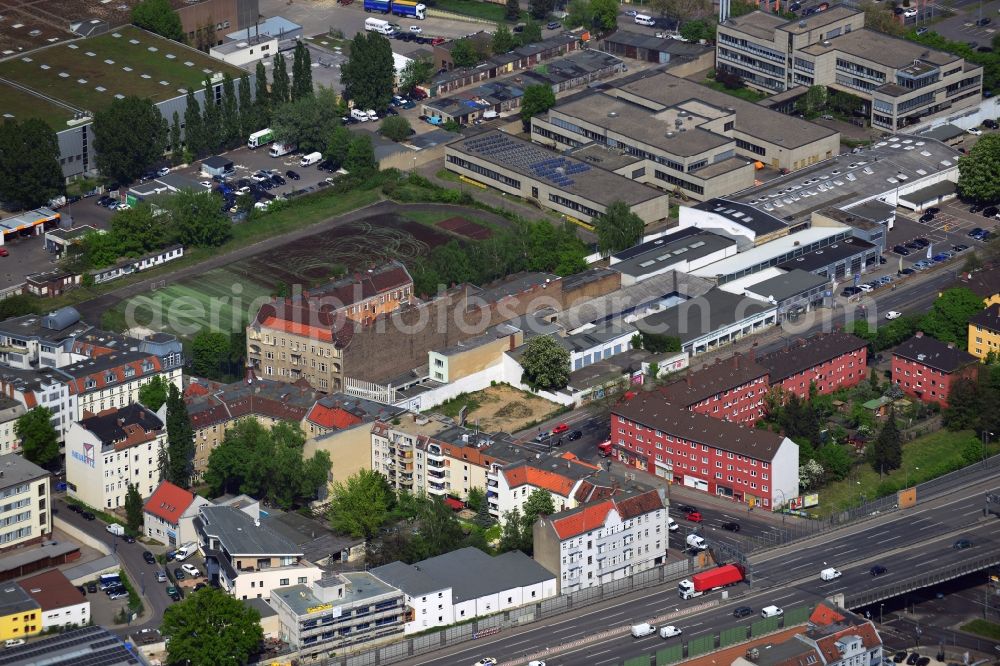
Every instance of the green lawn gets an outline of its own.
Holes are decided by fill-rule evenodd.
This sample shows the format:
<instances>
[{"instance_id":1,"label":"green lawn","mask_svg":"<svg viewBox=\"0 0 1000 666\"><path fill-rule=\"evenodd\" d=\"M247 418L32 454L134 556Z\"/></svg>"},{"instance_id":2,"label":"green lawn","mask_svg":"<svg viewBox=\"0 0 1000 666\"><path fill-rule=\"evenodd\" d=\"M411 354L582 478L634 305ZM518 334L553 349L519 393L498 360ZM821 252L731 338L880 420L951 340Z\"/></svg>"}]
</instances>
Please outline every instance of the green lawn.
<instances>
[{"instance_id":1,"label":"green lawn","mask_svg":"<svg viewBox=\"0 0 1000 666\"><path fill-rule=\"evenodd\" d=\"M351 41L346 39L340 39L329 36L325 34L321 34L313 37L306 38L306 41L310 42L317 46L333 51L339 47L343 56L349 56Z\"/></svg>"},{"instance_id":2,"label":"green lawn","mask_svg":"<svg viewBox=\"0 0 1000 666\"><path fill-rule=\"evenodd\" d=\"M236 78L244 71L214 59L196 50L129 26L97 37L53 46L0 62L0 77L8 79L50 97L61 100L80 109L96 112L110 105L116 95L135 95L159 101L183 95L182 90L199 87L208 73L229 72Z\"/></svg>"},{"instance_id":3,"label":"green lawn","mask_svg":"<svg viewBox=\"0 0 1000 666\"><path fill-rule=\"evenodd\" d=\"M977 619L961 626L961 630L971 633L986 637L995 640L1000 640L1000 624L990 622L981 619Z\"/></svg>"},{"instance_id":4,"label":"green lawn","mask_svg":"<svg viewBox=\"0 0 1000 666\"><path fill-rule=\"evenodd\" d=\"M459 413L463 406L467 406L466 414L474 411L480 407L480 403L469 394L462 394L449 400L434 408L433 411L447 416L454 419L458 418Z\"/></svg>"},{"instance_id":5,"label":"green lawn","mask_svg":"<svg viewBox=\"0 0 1000 666\"><path fill-rule=\"evenodd\" d=\"M980 439L971 431L952 432L942 429L903 445L903 467L886 475L882 480L869 464L858 465L846 479L829 484L819 489L820 504L815 511L822 517L859 504L862 495L869 500L878 496L880 483L888 481L899 489L938 477L954 469L964 460L963 455L966 446L978 443ZM990 455L1000 451L1000 444L993 443L989 446Z\"/></svg>"},{"instance_id":6,"label":"green lawn","mask_svg":"<svg viewBox=\"0 0 1000 666\"><path fill-rule=\"evenodd\" d=\"M767 95L756 91L750 88L746 87L735 89L731 89L719 82L711 78L707 78L701 83L704 85L718 91L750 102L755 103L767 97Z\"/></svg>"},{"instance_id":7,"label":"green lawn","mask_svg":"<svg viewBox=\"0 0 1000 666\"><path fill-rule=\"evenodd\" d=\"M500 23L505 22L505 5L482 2L478 0L436 0L430 9L437 9Z\"/></svg>"}]
</instances>

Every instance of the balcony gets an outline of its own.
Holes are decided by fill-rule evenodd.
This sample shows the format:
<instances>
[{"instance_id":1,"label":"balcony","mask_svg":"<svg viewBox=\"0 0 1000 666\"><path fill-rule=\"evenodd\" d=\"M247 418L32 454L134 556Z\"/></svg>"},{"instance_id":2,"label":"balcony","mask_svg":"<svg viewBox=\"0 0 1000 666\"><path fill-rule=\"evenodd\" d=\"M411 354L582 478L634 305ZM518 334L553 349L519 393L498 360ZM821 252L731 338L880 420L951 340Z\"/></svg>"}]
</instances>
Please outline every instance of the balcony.
<instances>
[{"instance_id":1,"label":"balcony","mask_svg":"<svg viewBox=\"0 0 1000 666\"><path fill-rule=\"evenodd\" d=\"M432 458L428 457L427 465L429 469L443 469L445 466L443 461L436 460Z\"/></svg>"},{"instance_id":2,"label":"balcony","mask_svg":"<svg viewBox=\"0 0 1000 666\"><path fill-rule=\"evenodd\" d=\"M437 479L439 480L444 479L446 475L444 470L430 469L428 471L428 477L433 479Z\"/></svg>"},{"instance_id":3,"label":"balcony","mask_svg":"<svg viewBox=\"0 0 1000 666\"><path fill-rule=\"evenodd\" d=\"M498 488L498 481L494 479L490 478L487 483L487 488Z\"/></svg>"}]
</instances>

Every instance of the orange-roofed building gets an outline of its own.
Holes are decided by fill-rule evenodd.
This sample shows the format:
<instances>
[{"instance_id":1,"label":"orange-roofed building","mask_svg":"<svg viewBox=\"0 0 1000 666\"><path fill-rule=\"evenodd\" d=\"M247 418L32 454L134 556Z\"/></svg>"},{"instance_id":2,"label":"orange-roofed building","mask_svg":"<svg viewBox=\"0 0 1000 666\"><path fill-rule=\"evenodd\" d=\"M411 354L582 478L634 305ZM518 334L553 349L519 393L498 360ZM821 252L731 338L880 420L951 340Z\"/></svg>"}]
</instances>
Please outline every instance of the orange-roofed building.
<instances>
[{"instance_id":1,"label":"orange-roofed building","mask_svg":"<svg viewBox=\"0 0 1000 666\"><path fill-rule=\"evenodd\" d=\"M555 575L561 594L607 583L666 563L668 543L668 522L666 505L662 489L618 494L549 516L540 516L533 527L534 559Z\"/></svg>"},{"instance_id":2,"label":"orange-roofed building","mask_svg":"<svg viewBox=\"0 0 1000 666\"><path fill-rule=\"evenodd\" d=\"M614 484L602 469L581 461L574 456L564 456L553 461L526 460L503 467L496 475L497 517L502 522L507 514L514 510L523 513L525 503L534 491L539 489L550 494L556 513L576 508L580 503L581 491L586 484L611 488ZM591 489L588 495L594 495Z\"/></svg>"},{"instance_id":3,"label":"orange-roofed building","mask_svg":"<svg viewBox=\"0 0 1000 666\"><path fill-rule=\"evenodd\" d=\"M146 536L173 547L196 540L197 534L192 521L198 514L198 507L211 503L207 499L196 495L167 481L161 481L153 493L144 504L144 520L143 531Z\"/></svg>"}]
</instances>

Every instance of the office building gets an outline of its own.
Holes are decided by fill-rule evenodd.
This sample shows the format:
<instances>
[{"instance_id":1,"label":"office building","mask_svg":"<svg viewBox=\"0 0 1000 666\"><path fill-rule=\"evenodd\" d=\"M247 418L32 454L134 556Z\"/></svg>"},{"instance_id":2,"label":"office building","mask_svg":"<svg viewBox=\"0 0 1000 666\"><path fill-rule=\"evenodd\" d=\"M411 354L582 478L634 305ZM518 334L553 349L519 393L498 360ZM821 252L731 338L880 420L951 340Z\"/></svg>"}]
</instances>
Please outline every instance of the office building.
<instances>
[{"instance_id":1,"label":"office building","mask_svg":"<svg viewBox=\"0 0 1000 666\"><path fill-rule=\"evenodd\" d=\"M51 476L49 472L16 453L0 455L0 522L0 551L21 547L40 542L49 537L52 531Z\"/></svg>"}]
</instances>

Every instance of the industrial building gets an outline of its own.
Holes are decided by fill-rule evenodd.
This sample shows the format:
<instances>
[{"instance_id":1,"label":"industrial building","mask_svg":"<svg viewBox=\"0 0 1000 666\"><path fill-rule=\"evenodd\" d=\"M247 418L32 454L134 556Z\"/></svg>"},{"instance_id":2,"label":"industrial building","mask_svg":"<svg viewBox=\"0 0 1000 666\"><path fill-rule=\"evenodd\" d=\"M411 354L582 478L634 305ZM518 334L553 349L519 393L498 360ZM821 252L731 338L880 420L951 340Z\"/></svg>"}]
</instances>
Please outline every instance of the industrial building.
<instances>
[{"instance_id":1,"label":"industrial building","mask_svg":"<svg viewBox=\"0 0 1000 666\"><path fill-rule=\"evenodd\" d=\"M445 148L446 168L467 178L524 198L536 201L543 206L585 223L590 223L615 201L622 201L647 224L667 218L669 211L668 194L583 161L552 152L526 141L508 135L500 131L492 131L452 143Z\"/></svg>"}]
</instances>

